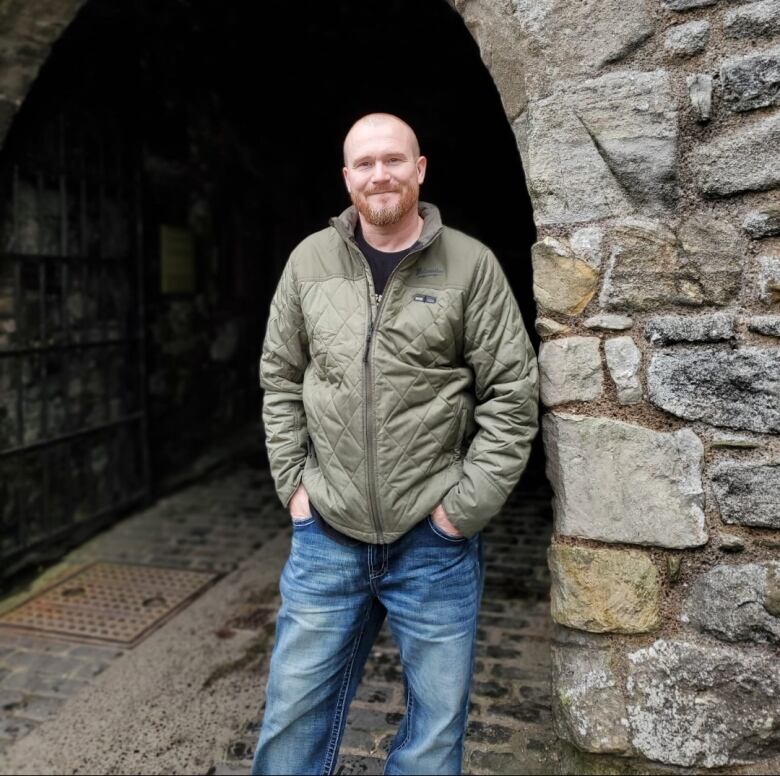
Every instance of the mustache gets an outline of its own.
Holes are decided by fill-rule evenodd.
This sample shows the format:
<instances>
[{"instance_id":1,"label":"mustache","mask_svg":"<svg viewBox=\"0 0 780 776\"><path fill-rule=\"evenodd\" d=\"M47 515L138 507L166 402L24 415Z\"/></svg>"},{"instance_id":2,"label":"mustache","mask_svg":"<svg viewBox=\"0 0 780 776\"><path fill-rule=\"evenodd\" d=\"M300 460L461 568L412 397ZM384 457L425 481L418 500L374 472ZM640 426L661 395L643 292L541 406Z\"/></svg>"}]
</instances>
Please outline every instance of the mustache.
<instances>
[{"instance_id":1,"label":"mustache","mask_svg":"<svg viewBox=\"0 0 780 776\"><path fill-rule=\"evenodd\" d=\"M389 188L381 188L373 189L366 191L366 194L395 193L400 192L400 187Z\"/></svg>"}]
</instances>

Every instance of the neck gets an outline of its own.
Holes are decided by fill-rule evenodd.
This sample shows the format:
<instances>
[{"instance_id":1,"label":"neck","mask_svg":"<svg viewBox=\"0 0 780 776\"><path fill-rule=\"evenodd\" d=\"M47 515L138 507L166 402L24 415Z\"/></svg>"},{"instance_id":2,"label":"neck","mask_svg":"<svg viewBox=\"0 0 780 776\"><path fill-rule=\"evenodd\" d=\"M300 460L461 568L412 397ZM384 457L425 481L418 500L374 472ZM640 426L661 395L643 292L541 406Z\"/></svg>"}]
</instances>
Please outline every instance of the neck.
<instances>
[{"instance_id":1,"label":"neck","mask_svg":"<svg viewBox=\"0 0 780 776\"><path fill-rule=\"evenodd\" d=\"M419 214L416 205L397 223L384 226L377 226L370 223L359 213L361 229L367 243L378 250L386 252L395 252L403 250L414 244L420 236L425 221Z\"/></svg>"}]
</instances>

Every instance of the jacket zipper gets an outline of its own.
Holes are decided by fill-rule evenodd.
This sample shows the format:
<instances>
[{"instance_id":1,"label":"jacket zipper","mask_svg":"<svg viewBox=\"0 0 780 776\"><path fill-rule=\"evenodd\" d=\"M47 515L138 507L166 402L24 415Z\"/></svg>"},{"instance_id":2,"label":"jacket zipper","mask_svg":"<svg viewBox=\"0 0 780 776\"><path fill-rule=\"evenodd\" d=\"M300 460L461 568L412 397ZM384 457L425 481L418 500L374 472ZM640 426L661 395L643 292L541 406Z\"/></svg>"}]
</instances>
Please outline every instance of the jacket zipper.
<instances>
[{"instance_id":1,"label":"jacket zipper","mask_svg":"<svg viewBox=\"0 0 780 776\"><path fill-rule=\"evenodd\" d=\"M369 359L372 353L375 340L374 334L377 328L390 285L396 273L408 260L412 256L428 246L423 246L406 255L402 261L398 263L389 276L386 282L383 294L373 294L374 302L377 306L375 316L370 319L365 352L363 361L365 372L364 416L366 437L368 489L369 493L369 505L372 515L372 520L377 530L378 538L378 543L384 543L382 524L376 491L375 479L376 465L376 430L375 426L376 416L373 412L369 418L369 406L373 411L373 377L372 366ZM366 282L369 301L369 313L373 309L370 274L370 267L355 243L356 249L363 260L366 268Z\"/></svg>"}]
</instances>

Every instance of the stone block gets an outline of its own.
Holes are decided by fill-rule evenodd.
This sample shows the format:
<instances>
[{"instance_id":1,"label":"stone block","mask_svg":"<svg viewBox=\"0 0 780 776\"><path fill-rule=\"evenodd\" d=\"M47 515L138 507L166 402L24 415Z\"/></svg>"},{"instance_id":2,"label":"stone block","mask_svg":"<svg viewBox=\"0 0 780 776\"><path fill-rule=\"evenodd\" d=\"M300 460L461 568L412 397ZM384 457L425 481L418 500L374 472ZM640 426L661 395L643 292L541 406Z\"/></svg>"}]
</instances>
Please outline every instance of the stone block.
<instances>
[{"instance_id":1,"label":"stone block","mask_svg":"<svg viewBox=\"0 0 780 776\"><path fill-rule=\"evenodd\" d=\"M724 196L746 191L766 190L780 185L780 165L776 164L780 152L780 113L774 113L761 120L723 134L695 148L691 156L698 189L707 196Z\"/></svg>"},{"instance_id":2,"label":"stone block","mask_svg":"<svg viewBox=\"0 0 780 776\"><path fill-rule=\"evenodd\" d=\"M548 561L551 573L551 614L554 622L567 627L598 633L641 633L656 630L660 625L660 580L658 572L648 556L640 551L581 547L553 543L549 549Z\"/></svg>"},{"instance_id":3,"label":"stone block","mask_svg":"<svg viewBox=\"0 0 780 776\"><path fill-rule=\"evenodd\" d=\"M574 257L567 247L553 238L547 237L532 246L533 282L533 292L536 303L545 308L568 315L575 315L582 311L597 290L599 272L587 263Z\"/></svg>"},{"instance_id":4,"label":"stone block","mask_svg":"<svg viewBox=\"0 0 780 776\"><path fill-rule=\"evenodd\" d=\"M571 327L560 323L550 318L544 317L536 318L535 325L535 330L541 337L551 336L564 333L571 330Z\"/></svg>"},{"instance_id":5,"label":"stone block","mask_svg":"<svg viewBox=\"0 0 780 776\"><path fill-rule=\"evenodd\" d=\"M728 11L724 18L723 30L726 37L733 38L745 38L754 39L764 37L772 37L780 32L780 0L760 0Z\"/></svg>"},{"instance_id":6,"label":"stone block","mask_svg":"<svg viewBox=\"0 0 780 776\"><path fill-rule=\"evenodd\" d=\"M683 222L676 235L662 223L642 218L628 218L618 222L612 229L610 257L600 298L601 304L610 309L645 311L668 305L694 306L727 304L738 293L741 275L739 234L730 224L702 215L694 215Z\"/></svg>"},{"instance_id":7,"label":"stone block","mask_svg":"<svg viewBox=\"0 0 780 776\"><path fill-rule=\"evenodd\" d=\"M719 0L663 0L663 4L668 8L675 11L685 11L696 8L714 5Z\"/></svg>"},{"instance_id":8,"label":"stone block","mask_svg":"<svg viewBox=\"0 0 780 776\"><path fill-rule=\"evenodd\" d=\"M723 103L736 113L780 104L780 45L772 48L745 56L730 57L721 64L720 71Z\"/></svg>"},{"instance_id":9,"label":"stone block","mask_svg":"<svg viewBox=\"0 0 780 776\"><path fill-rule=\"evenodd\" d=\"M642 398L642 389L639 375L641 363L641 353L631 337L627 336L609 338L604 344L605 355L610 375L617 388L618 400L623 405L639 403Z\"/></svg>"},{"instance_id":10,"label":"stone block","mask_svg":"<svg viewBox=\"0 0 780 776\"><path fill-rule=\"evenodd\" d=\"M780 738L777 734L776 722L780 711L780 661L773 660L762 650L742 647L699 645L682 641L658 640L653 645L628 654L628 676L626 686L627 709L632 743L645 757L673 765L715 767L748 763L780 753Z\"/></svg>"},{"instance_id":11,"label":"stone block","mask_svg":"<svg viewBox=\"0 0 780 776\"><path fill-rule=\"evenodd\" d=\"M711 115L713 82L712 76L698 73L686 77L686 82L689 98L696 120L701 123L708 121Z\"/></svg>"},{"instance_id":12,"label":"stone block","mask_svg":"<svg viewBox=\"0 0 780 776\"><path fill-rule=\"evenodd\" d=\"M673 205L677 198L677 114L669 74L661 70L651 72L615 71L529 103L527 119L522 125L527 129L528 184L537 223L571 223L630 214L638 208L660 210Z\"/></svg>"},{"instance_id":13,"label":"stone block","mask_svg":"<svg viewBox=\"0 0 780 776\"><path fill-rule=\"evenodd\" d=\"M610 666L610 651L553 646L551 651L552 659L553 713L557 735L583 751L599 753L624 753L630 747L625 704L618 677Z\"/></svg>"},{"instance_id":14,"label":"stone block","mask_svg":"<svg viewBox=\"0 0 780 776\"><path fill-rule=\"evenodd\" d=\"M750 331L768 336L780 337L780 315L769 315L765 316L754 316L747 319L747 326Z\"/></svg>"},{"instance_id":15,"label":"stone block","mask_svg":"<svg viewBox=\"0 0 780 776\"><path fill-rule=\"evenodd\" d=\"M773 305L780 304L780 256L776 255L767 255L765 256L759 256L757 260L759 269L759 297L761 301L768 305Z\"/></svg>"},{"instance_id":16,"label":"stone block","mask_svg":"<svg viewBox=\"0 0 780 776\"><path fill-rule=\"evenodd\" d=\"M541 344L539 354L540 396L543 403L547 406L573 401L588 401L600 398L603 392L603 373L599 348L599 337L565 337Z\"/></svg>"},{"instance_id":17,"label":"stone block","mask_svg":"<svg viewBox=\"0 0 780 776\"><path fill-rule=\"evenodd\" d=\"M629 329L633 326L634 320L627 316L615 314L597 314L586 319L582 324L587 328L594 329L613 330L617 331Z\"/></svg>"},{"instance_id":18,"label":"stone block","mask_svg":"<svg viewBox=\"0 0 780 776\"><path fill-rule=\"evenodd\" d=\"M723 312L710 315L696 316L658 316L647 321L645 325L645 335L649 342L655 345L664 345L680 342L713 342L730 340L736 336L734 325L734 317Z\"/></svg>"},{"instance_id":19,"label":"stone block","mask_svg":"<svg viewBox=\"0 0 780 776\"><path fill-rule=\"evenodd\" d=\"M667 31L664 43L665 51L672 56L685 57L691 56L703 51L709 41L710 31L710 23L705 20L698 20L674 26Z\"/></svg>"},{"instance_id":20,"label":"stone block","mask_svg":"<svg viewBox=\"0 0 780 776\"><path fill-rule=\"evenodd\" d=\"M742 225L744 230L754 239L760 239L780 235L780 208L770 208L762 211L753 211L747 214Z\"/></svg>"},{"instance_id":21,"label":"stone block","mask_svg":"<svg viewBox=\"0 0 780 776\"><path fill-rule=\"evenodd\" d=\"M762 432L780 432L780 349L748 347L725 350L702 347L662 351L653 355L648 372L648 392L650 401L662 409L684 419L702 421L716 426Z\"/></svg>"},{"instance_id":22,"label":"stone block","mask_svg":"<svg viewBox=\"0 0 780 776\"><path fill-rule=\"evenodd\" d=\"M758 564L720 565L695 579L684 606L682 619L698 629L724 641L780 644L780 611L770 612L780 593L780 561Z\"/></svg>"},{"instance_id":23,"label":"stone block","mask_svg":"<svg viewBox=\"0 0 780 776\"><path fill-rule=\"evenodd\" d=\"M655 31L656 0L635 0L629 4L618 0L601 0L597 3L573 3L566 0L551 0L541 3L536 0L515 0L502 6L494 3L469 3L469 11L476 6L491 7L504 28L515 22L521 27L520 40L527 40L533 56L523 78L516 78L518 56L516 37L510 56L514 77L525 84L529 94L548 94L554 84L578 77L598 74L606 64L616 62L630 54Z\"/></svg>"},{"instance_id":24,"label":"stone block","mask_svg":"<svg viewBox=\"0 0 780 776\"><path fill-rule=\"evenodd\" d=\"M590 226L577 229L572 235L570 239L571 248L577 258L589 264L598 270L602 262L602 247L604 232L603 228Z\"/></svg>"},{"instance_id":25,"label":"stone block","mask_svg":"<svg viewBox=\"0 0 780 776\"><path fill-rule=\"evenodd\" d=\"M708 541L704 521L701 476L703 445L696 435L688 429L671 432L660 432L616 420L550 412L543 420L544 444L547 456L547 474L554 491L553 506L555 529L559 534L605 541L678 548L698 546Z\"/></svg>"},{"instance_id":26,"label":"stone block","mask_svg":"<svg viewBox=\"0 0 780 776\"><path fill-rule=\"evenodd\" d=\"M727 523L745 525L755 527L780 529L780 464L761 464L729 461L717 464L712 468L711 477L722 520Z\"/></svg>"}]
</instances>

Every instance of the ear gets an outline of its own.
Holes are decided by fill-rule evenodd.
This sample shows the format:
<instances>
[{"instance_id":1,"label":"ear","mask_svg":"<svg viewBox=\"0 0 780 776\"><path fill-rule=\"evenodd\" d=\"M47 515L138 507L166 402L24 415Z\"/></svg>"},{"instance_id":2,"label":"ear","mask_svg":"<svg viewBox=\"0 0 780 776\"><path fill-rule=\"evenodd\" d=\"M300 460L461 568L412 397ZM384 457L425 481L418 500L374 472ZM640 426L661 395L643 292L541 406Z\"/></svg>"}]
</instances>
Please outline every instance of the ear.
<instances>
[{"instance_id":1,"label":"ear","mask_svg":"<svg viewBox=\"0 0 780 776\"><path fill-rule=\"evenodd\" d=\"M416 165L417 169L418 184L422 184L425 178L427 167L427 158L424 156L420 156L417 161Z\"/></svg>"},{"instance_id":2,"label":"ear","mask_svg":"<svg viewBox=\"0 0 780 776\"><path fill-rule=\"evenodd\" d=\"M348 178L348 171L347 166L343 167L342 172L346 188L348 193L351 193L351 191Z\"/></svg>"}]
</instances>

